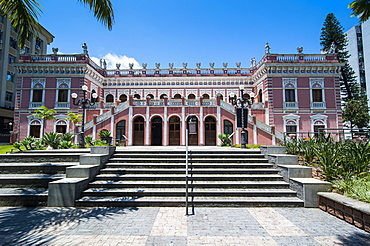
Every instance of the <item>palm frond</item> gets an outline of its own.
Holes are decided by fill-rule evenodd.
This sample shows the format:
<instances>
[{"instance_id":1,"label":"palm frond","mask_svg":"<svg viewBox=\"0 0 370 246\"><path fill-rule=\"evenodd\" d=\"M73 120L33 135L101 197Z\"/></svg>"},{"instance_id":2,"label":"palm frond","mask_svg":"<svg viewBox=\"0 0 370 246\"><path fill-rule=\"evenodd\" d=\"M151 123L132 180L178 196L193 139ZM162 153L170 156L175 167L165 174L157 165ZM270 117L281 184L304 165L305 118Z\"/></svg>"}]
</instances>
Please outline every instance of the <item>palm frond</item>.
<instances>
[{"instance_id":1,"label":"palm frond","mask_svg":"<svg viewBox=\"0 0 370 246\"><path fill-rule=\"evenodd\" d=\"M38 22L38 18L42 12L42 7L39 2L39 0L0 0L0 8L3 12L8 18L12 26L14 27L18 34L19 47L23 48L28 37L31 33L35 33L40 30L40 26Z\"/></svg>"},{"instance_id":2,"label":"palm frond","mask_svg":"<svg viewBox=\"0 0 370 246\"><path fill-rule=\"evenodd\" d=\"M101 22L110 30L111 30L114 23L114 16L113 7L110 0L77 0L88 6L93 13L96 18Z\"/></svg>"},{"instance_id":3,"label":"palm frond","mask_svg":"<svg viewBox=\"0 0 370 246\"><path fill-rule=\"evenodd\" d=\"M351 16L358 16L362 22L364 22L370 18L370 1L366 0L356 0L358 1L353 1L353 2L349 4L348 8L352 9L353 12Z\"/></svg>"}]
</instances>

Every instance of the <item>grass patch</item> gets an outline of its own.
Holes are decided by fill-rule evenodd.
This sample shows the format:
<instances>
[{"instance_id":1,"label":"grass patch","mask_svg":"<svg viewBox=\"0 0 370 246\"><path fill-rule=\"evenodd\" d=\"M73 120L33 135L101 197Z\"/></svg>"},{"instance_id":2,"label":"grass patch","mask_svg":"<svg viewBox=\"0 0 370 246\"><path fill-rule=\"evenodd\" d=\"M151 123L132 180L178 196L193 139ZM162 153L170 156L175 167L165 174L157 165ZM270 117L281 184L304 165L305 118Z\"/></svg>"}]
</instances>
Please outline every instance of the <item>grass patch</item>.
<instances>
[{"instance_id":1,"label":"grass patch","mask_svg":"<svg viewBox=\"0 0 370 246\"><path fill-rule=\"evenodd\" d=\"M6 154L6 153L11 151L13 148L13 151L17 150L12 146L14 145L0 145L0 154Z\"/></svg>"}]
</instances>

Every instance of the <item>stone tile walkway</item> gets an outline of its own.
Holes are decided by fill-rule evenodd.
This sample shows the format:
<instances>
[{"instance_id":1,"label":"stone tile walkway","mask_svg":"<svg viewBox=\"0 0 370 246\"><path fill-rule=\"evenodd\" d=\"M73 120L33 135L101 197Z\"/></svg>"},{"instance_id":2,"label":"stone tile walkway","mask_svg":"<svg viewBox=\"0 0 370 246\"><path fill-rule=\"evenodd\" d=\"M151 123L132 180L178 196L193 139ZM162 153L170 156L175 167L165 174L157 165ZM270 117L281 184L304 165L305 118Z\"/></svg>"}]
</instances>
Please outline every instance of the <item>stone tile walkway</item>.
<instances>
[{"instance_id":1,"label":"stone tile walkway","mask_svg":"<svg viewBox=\"0 0 370 246\"><path fill-rule=\"evenodd\" d=\"M185 208L162 207L158 208L17 208L4 208L0 209L0 245L152 245L172 245L176 246L187 245L324 245L370 245L370 234L330 215L318 209L296 208L195 208L193 215L185 216Z\"/></svg>"}]
</instances>

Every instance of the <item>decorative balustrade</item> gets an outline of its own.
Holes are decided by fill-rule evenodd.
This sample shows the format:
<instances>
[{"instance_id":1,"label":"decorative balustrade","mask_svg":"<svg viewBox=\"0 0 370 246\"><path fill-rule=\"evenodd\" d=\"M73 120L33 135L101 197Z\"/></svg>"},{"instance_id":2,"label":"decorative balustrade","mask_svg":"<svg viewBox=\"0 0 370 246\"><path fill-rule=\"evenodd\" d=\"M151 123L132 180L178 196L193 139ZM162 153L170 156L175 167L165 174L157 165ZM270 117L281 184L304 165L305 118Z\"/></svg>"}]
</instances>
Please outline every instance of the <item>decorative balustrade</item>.
<instances>
[{"instance_id":1,"label":"decorative balustrade","mask_svg":"<svg viewBox=\"0 0 370 246\"><path fill-rule=\"evenodd\" d=\"M216 99L203 99L202 104L204 106L216 106Z\"/></svg>"},{"instance_id":2,"label":"decorative balustrade","mask_svg":"<svg viewBox=\"0 0 370 246\"><path fill-rule=\"evenodd\" d=\"M221 100L220 102L222 103L220 104L221 108L222 108L232 113L235 113L235 107L232 105L226 102Z\"/></svg>"},{"instance_id":3,"label":"decorative balustrade","mask_svg":"<svg viewBox=\"0 0 370 246\"><path fill-rule=\"evenodd\" d=\"M146 106L146 100L144 100L134 99L133 102L133 106Z\"/></svg>"},{"instance_id":4,"label":"decorative balustrade","mask_svg":"<svg viewBox=\"0 0 370 246\"><path fill-rule=\"evenodd\" d=\"M275 129L275 134L276 138L282 141L284 140L284 134L281 132Z\"/></svg>"},{"instance_id":5,"label":"decorative balustrade","mask_svg":"<svg viewBox=\"0 0 370 246\"><path fill-rule=\"evenodd\" d=\"M182 106L182 99L169 99L168 102L168 106Z\"/></svg>"},{"instance_id":6,"label":"decorative balustrade","mask_svg":"<svg viewBox=\"0 0 370 246\"><path fill-rule=\"evenodd\" d=\"M262 130L270 134L272 134L272 128L268 125L258 120L256 120L256 126Z\"/></svg>"},{"instance_id":7,"label":"decorative balustrade","mask_svg":"<svg viewBox=\"0 0 370 246\"><path fill-rule=\"evenodd\" d=\"M93 127L94 126L94 122L95 121L91 120L90 121L85 123L84 127L85 131Z\"/></svg>"},{"instance_id":8,"label":"decorative balustrade","mask_svg":"<svg viewBox=\"0 0 370 246\"><path fill-rule=\"evenodd\" d=\"M107 119L111 116L111 111L108 111L102 114L97 116L96 118L96 122L99 123Z\"/></svg>"},{"instance_id":9,"label":"decorative balustrade","mask_svg":"<svg viewBox=\"0 0 370 246\"><path fill-rule=\"evenodd\" d=\"M321 109L326 108L326 102L311 102L311 108L314 109Z\"/></svg>"},{"instance_id":10,"label":"decorative balustrade","mask_svg":"<svg viewBox=\"0 0 370 246\"><path fill-rule=\"evenodd\" d=\"M164 100L160 99L159 100L151 99L150 102L150 106L164 106Z\"/></svg>"},{"instance_id":11,"label":"decorative balustrade","mask_svg":"<svg viewBox=\"0 0 370 246\"><path fill-rule=\"evenodd\" d=\"M70 103L68 102L56 102L54 106L56 109L60 109L62 108L66 109L70 108Z\"/></svg>"},{"instance_id":12,"label":"decorative balustrade","mask_svg":"<svg viewBox=\"0 0 370 246\"><path fill-rule=\"evenodd\" d=\"M129 102L127 101L122 103L121 103L117 106L115 107L114 112L116 114L121 112L125 110L129 107Z\"/></svg>"},{"instance_id":13,"label":"decorative balustrade","mask_svg":"<svg viewBox=\"0 0 370 246\"><path fill-rule=\"evenodd\" d=\"M200 100L196 99L187 99L186 102L186 104L184 105L189 106L199 106L200 104Z\"/></svg>"},{"instance_id":14,"label":"decorative balustrade","mask_svg":"<svg viewBox=\"0 0 370 246\"><path fill-rule=\"evenodd\" d=\"M284 102L284 103L283 107L286 108L291 108L295 109L298 108L298 102Z\"/></svg>"},{"instance_id":15,"label":"decorative balustrade","mask_svg":"<svg viewBox=\"0 0 370 246\"><path fill-rule=\"evenodd\" d=\"M111 102L109 103L104 103L103 108L105 109L109 109L115 106L116 104Z\"/></svg>"},{"instance_id":16,"label":"decorative balustrade","mask_svg":"<svg viewBox=\"0 0 370 246\"><path fill-rule=\"evenodd\" d=\"M43 106L44 106L44 102L30 102L29 105L30 110L31 109L35 109L40 107Z\"/></svg>"}]
</instances>

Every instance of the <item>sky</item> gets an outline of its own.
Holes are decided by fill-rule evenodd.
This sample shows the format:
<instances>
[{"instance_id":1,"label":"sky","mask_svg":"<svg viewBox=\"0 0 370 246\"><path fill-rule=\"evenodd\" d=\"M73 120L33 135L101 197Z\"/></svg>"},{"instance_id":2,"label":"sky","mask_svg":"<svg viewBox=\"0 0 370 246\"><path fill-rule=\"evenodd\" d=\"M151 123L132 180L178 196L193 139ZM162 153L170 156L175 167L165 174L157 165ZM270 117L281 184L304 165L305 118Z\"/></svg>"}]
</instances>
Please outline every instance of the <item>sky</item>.
<instances>
[{"instance_id":1,"label":"sky","mask_svg":"<svg viewBox=\"0 0 370 246\"><path fill-rule=\"evenodd\" d=\"M115 23L111 32L95 19L92 13L77 0L42 0L43 12L39 20L46 29L56 37L49 47L48 53L52 53L50 48L57 47L60 53L67 54L82 53L82 44L87 43L89 55L97 61L102 58L107 60L109 68L115 68L115 63L122 63L121 68L127 68L129 63L135 63L134 68L140 68L142 63L147 63L147 68L155 68L155 63L160 63L162 69L169 68L168 63L174 63L174 67L182 67L182 63L188 63L188 68L196 68L196 63L200 61L202 68L208 68L210 62L215 63L215 68L221 68L224 62L228 63L230 67L235 67L235 62L241 62L243 67L249 67L251 58L255 57L257 62L264 56L264 46L268 41L272 53L285 53L292 54L297 53L297 47L304 47L303 53L320 53L320 36L324 21L328 13L334 13L346 31L359 23L357 17L350 17L352 11L346 7L353 0L278 0L253 1L247 0L140 0L111 0L115 11Z\"/></svg>"}]
</instances>

